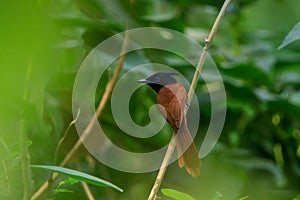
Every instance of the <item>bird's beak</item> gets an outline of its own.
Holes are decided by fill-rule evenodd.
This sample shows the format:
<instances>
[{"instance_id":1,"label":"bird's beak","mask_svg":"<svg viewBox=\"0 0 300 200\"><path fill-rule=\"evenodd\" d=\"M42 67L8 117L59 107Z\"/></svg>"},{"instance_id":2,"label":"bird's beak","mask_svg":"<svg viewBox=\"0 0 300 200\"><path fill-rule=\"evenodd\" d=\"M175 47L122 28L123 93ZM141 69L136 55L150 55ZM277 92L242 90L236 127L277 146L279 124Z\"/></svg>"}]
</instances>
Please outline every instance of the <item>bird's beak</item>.
<instances>
[{"instance_id":1,"label":"bird's beak","mask_svg":"<svg viewBox=\"0 0 300 200\"><path fill-rule=\"evenodd\" d=\"M136 82L140 83L147 83L149 82L145 79L141 79Z\"/></svg>"}]
</instances>

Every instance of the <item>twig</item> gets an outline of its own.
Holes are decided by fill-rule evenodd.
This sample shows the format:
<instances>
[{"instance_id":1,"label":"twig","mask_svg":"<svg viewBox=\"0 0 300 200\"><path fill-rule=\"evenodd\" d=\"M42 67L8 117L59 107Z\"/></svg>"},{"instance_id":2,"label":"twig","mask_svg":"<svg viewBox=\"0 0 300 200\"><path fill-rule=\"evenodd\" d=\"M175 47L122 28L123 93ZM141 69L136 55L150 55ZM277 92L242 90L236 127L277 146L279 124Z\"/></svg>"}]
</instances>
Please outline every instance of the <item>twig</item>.
<instances>
[{"instance_id":1,"label":"twig","mask_svg":"<svg viewBox=\"0 0 300 200\"><path fill-rule=\"evenodd\" d=\"M72 120L69 124L63 136L59 141L56 147L54 157L53 165L56 165L57 163L58 151L66 137L70 129L76 122L77 121L80 114L80 110L79 108L76 116L75 119ZM52 178L52 175L51 176Z\"/></svg>"},{"instance_id":2,"label":"twig","mask_svg":"<svg viewBox=\"0 0 300 200\"><path fill-rule=\"evenodd\" d=\"M95 200L95 199L87 183L85 182L81 182L82 185L86 193L89 200Z\"/></svg>"},{"instance_id":3,"label":"twig","mask_svg":"<svg viewBox=\"0 0 300 200\"><path fill-rule=\"evenodd\" d=\"M92 193L88 184L87 183L82 181L81 184L89 200L95 200L95 198ZM78 161L78 169L81 170L79 163Z\"/></svg>"},{"instance_id":4,"label":"twig","mask_svg":"<svg viewBox=\"0 0 300 200\"><path fill-rule=\"evenodd\" d=\"M121 55L119 59L115 70L112 78L107 85L101 101L98 106L96 112L94 116L91 120L81 136L73 147L66 156L59 166L63 167L64 166L68 163L82 144L82 143L88 136L94 126L97 122L98 121L98 117L101 115L104 108L116 83L121 70L125 59L125 53L127 48L128 42L128 34L125 34L125 36L121 51ZM48 188L50 182L46 181L33 195L31 199L34 200L40 197L44 191ZM58 173L54 172L52 176L52 180L54 180L58 177Z\"/></svg>"},{"instance_id":5,"label":"twig","mask_svg":"<svg viewBox=\"0 0 300 200\"><path fill-rule=\"evenodd\" d=\"M72 120L69 124L63 136L59 141L56 147L54 155L53 165L56 165L57 163L57 159L59 151L59 147L60 148L68 133L70 129L76 122L77 121L80 114L80 110L79 108L76 116L75 119ZM48 183L47 187L52 184L53 180L53 173L54 173L56 172L52 172L50 175L47 183Z\"/></svg>"},{"instance_id":6,"label":"twig","mask_svg":"<svg viewBox=\"0 0 300 200\"><path fill-rule=\"evenodd\" d=\"M20 152L22 176L23 185L24 189L23 194L23 199L25 200L29 199L31 192L31 181L30 166L29 168L30 163L30 159L27 146L27 131L25 117L25 107L28 100L29 92L29 82L31 74L32 68L32 58L29 62L28 67L25 78L25 81L22 100L23 101L23 105L21 109L20 131L19 134Z\"/></svg>"},{"instance_id":7,"label":"twig","mask_svg":"<svg viewBox=\"0 0 300 200\"><path fill-rule=\"evenodd\" d=\"M205 45L203 49L202 53L197 64L196 70L194 75L190 89L188 93L187 101L187 105L189 106L191 102L193 94L197 84L199 75L202 68L204 64L205 60L208 50L209 49L215 34L217 31L219 25L222 18L225 13L226 9L230 2L230 0L225 0L225 1L215 21L207 39L205 41Z\"/></svg>"},{"instance_id":8,"label":"twig","mask_svg":"<svg viewBox=\"0 0 300 200\"><path fill-rule=\"evenodd\" d=\"M199 59L192 82L191 86L189 90L186 104L187 106L185 110L185 115L187 112L194 93L194 91L197 85L199 75L205 61L206 56L214 36L216 32L220 22L225 12L227 7L229 4L230 0L225 0L225 1L217 17L209 34L209 36L205 41L205 45ZM173 153L175 146L175 140L173 136L171 141L172 142L170 142L166 153L156 179L149 196L147 200L155 200L157 197L157 193L160 186L163 180L167 167L167 165L169 162Z\"/></svg>"},{"instance_id":9,"label":"twig","mask_svg":"<svg viewBox=\"0 0 300 200\"><path fill-rule=\"evenodd\" d=\"M172 156L175 146L175 137L172 137L172 138L169 144L164 158L159 171L156 179L152 189L148 198L148 200L152 200L156 199L157 196L156 196L161 184L169 162Z\"/></svg>"}]
</instances>

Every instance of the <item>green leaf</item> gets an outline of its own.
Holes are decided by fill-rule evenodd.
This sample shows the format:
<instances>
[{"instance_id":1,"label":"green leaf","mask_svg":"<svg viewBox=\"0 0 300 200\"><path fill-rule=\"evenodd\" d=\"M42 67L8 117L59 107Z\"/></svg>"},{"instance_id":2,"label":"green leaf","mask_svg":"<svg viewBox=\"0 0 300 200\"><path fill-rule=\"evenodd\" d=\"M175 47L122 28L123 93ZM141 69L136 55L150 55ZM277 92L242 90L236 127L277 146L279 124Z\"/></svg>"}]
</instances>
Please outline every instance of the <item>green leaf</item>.
<instances>
[{"instance_id":1,"label":"green leaf","mask_svg":"<svg viewBox=\"0 0 300 200\"><path fill-rule=\"evenodd\" d=\"M163 22L171 19L175 16L176 12L174 11L170 12L162 13L147 15L143 16L142 19L155 22Z\"/></svg>"},{"instance_id":2,"label":"green leaf","mask_svg":"<svg viewBox=\"0 0 300 200\"><path fill-rule=\"evenodd\" d=\"M109 182L99 178L85 173L70 169L56 166L37 165L31 165L31 167L36 168L45 169L60 173L68 176L77 180L89 183L93 185L102 187L105 186L111 187L121 192L124 190L115 185Z\"/></svg>"},{"instance_id":3,"label":"green leaf","mask_svg":"<svg viewBox=\"0 0 300 200\"><path fill-rule=\"evenodd\" d=\"M234 66L230 68L223 68L222 70L223 74L232 78L234 78L234 80L240 80L241 82L250 86L261 85L265 86L269 88L272 88L273 84L271 77L265 71L254 65L246 63L242 64L239 64Z\"/></svg>"},{"instance_id":4,"label":"green leaf","mask_svg":"<svg viewBox=\"0 0 300 200\"><path fill-rule=\"evenodd\" d=\"M52 192L55 194L62 193L73 193L73 191L72 190L64 189L56 189Z\"/></svg>"},{"instance_id":5,"label":"green leaf","mask_svg":"<svg viewBox=\"0 0 300 200\"><path fill-rule=\"evenodd\" d=\"M139 16L141 16L141 19L148 21L155 22L164 22L170 20L174 18L178 12L175 5L170 2L166 1L147 0L143 0L141 1L137 1L136 8L140 8L137 11Z\"/></svg>"},{"instance_id":6,"label":"green leaf","mask_svg":"<svg viewBox=\"0 0 300 200\"><path fill-rule=\"evenodd\" d=\"M298 194L292 199L295 200L300 200L300 194Z\"/></svg>"},{"instance_id":7,"label":"green leaf","mask_svg":"<svg viewBox=\"0 0 300 200\"><path fill-rule=\"evenodd\" d=\"M300 39L300 22L298 22L288 34L285 38L281 45L277 48L280 49L281 49L287 45L295 41Z\"/></svg>"},{"instance_id":8,"label":"green leaf","mask_svg":"<svg viewBox=\"0 0 300 200\"><path fill-rule=\"evenodd\" d=\"M59 183L58 187L62 187L60 186L67 184L73 185L78 183L80 181L78 180L70 177L66 180L64 180Z\"/></svg>"},{"instance_id":9,"label":"green leaf","mask_svg":"<svg viewBox=\"0 0 300 200\"><path fill-rule=\"evenodd\" d=\"M30 140L26 140L26 144L29 148L31 146L33 142Z\"/></svg>"},{"instance_id":10,"label":"green leaf","mask_svg":"<svg viewBox=\"0 0 300 200\"><path fill-rule=\"evenodd\" d=\"M291 94L290 94L289 98L289 102L297 106L300 106L300 91L298 92L294 92Z\"/></svg>"},{"instance_id":11,"label":"green leaf","mask_svg":"<svg viewBox=\"0 0 300 200\"><path fill-rule=\"evenodd\" d=\"M185 193L181 192L171 189L161 189L161 191L165 196L170 197L176 200L195 200L195 198L194 198L189 195Z\"/></svg>"},{"instance_id":12,"label":"green leaf","mask_svg":"<svg viewBox=\"0 0 300 200\"><path fill-rule=\"evenodd\" d=\"M243 200L248 199L248 196L245 196L239 199L237 200Z\"/></svg>"}]
</instances>

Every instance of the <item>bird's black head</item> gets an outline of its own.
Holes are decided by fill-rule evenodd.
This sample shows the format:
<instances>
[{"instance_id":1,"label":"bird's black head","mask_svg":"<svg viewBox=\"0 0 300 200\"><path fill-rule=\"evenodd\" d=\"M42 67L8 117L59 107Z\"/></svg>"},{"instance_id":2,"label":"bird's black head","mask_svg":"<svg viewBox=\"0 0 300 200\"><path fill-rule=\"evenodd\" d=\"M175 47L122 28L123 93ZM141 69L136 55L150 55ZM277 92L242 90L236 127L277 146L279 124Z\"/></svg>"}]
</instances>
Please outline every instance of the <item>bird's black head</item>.
<instances>
[{"instance_id":1,"label":"bird's black head","mask_svg":"<svg viewBox=\"0 0 300 200\"><path fill-rule=\"evenodd\" d=\"M177 83L176 82L176 80L172 77L170 76L175 75L179 75L178 73L174 72L158 72L149 77L145 79L142 79L137 82L141 83L145 83L149 85L154 91L158 93L159 90L163 87L169 84Z\"/></svg>"}]
</instances>

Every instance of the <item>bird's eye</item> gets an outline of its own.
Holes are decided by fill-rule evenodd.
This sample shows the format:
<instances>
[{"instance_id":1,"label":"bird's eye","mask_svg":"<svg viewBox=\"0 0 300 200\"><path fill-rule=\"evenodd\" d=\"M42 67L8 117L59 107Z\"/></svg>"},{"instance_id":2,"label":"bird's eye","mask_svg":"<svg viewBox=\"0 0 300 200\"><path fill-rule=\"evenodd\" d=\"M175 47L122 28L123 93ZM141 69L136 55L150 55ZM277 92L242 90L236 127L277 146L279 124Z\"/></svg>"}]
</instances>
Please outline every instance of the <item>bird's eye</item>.
<instances>
[{"instance_id":1,"label":"bird's eye","mask_svg":"<svg viewBox=\"0 0 300 200\"><path fill-rule=\"evenodd\" d=\"M157 83L160 82L160 77L155 77L155 80L153 80Z\"/></svg>"}]
</instances>

